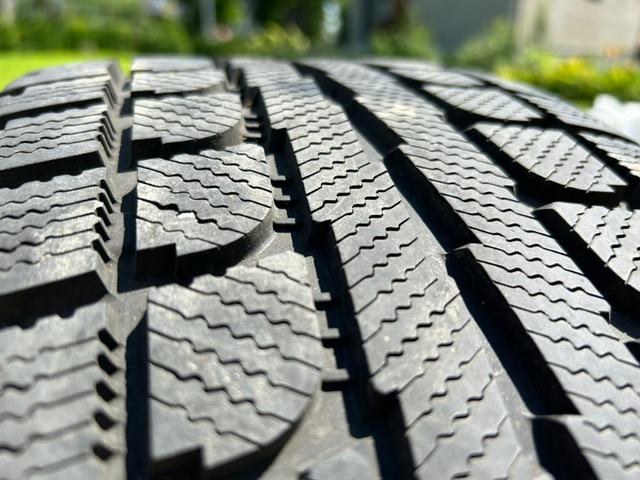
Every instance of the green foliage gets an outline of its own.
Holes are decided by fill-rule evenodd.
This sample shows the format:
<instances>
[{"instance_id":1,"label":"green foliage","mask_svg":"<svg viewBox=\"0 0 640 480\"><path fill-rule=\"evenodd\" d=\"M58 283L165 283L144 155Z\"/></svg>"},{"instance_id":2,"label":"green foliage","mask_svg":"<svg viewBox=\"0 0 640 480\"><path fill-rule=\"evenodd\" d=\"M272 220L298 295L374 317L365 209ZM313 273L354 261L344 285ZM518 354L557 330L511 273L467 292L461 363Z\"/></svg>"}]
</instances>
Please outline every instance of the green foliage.
<instances>
[{"instance_id":1,"label":"green foliage","mask_svg":"<svg viewBox=\"0 0 640 480\"><path fill-rule=\"evenodd\" d=\"M240 0L216 0L216 15L219 23L227 24L232 26L240 24L244 21L245 13L247 8L246 1Z\"/></svg>"},{"instance_id":2,"label":"green foliage","mask_svg":"<svg viewBox=\"0 0 640 480\"><path fill-rule=\"evenodd\" d=\"M487 70L492 70L499 64L509 60L514 56L515 46L512 27L510 23L503 19L497 19L484 31L477 36L471 38L465 42L449 61L454 64L480 68Z\"/></svg>"},{"instance_id":3,"label":"green foliage","mask_svg":"<svg viewBox=\"0 0 640 480\"><path fill-rule=\"evenodd\" d=\"M262 31L248 37L246 45L247 51L251 54L257 54L281 56L295 56L302 55L308 51L310 47L310 39L304 35L299 27L294 24L289 24L286 28L274 23L268 23Z\"/></svg>"},{"instance_id":4,"label":"green foliage","mask_svg":"<svg viewBox=\"0 0 640 480\"><path fill-rule=\"evenodd\" d=\"M64 5L64 12L65 16L71 15L86 18L102 19L105 21L126 21L130 22L135 19L141 18L143 12L142 7L143 3L138 0L65 0Z\"/></svg>"},{"instance_id":5,"label":"green foliage","mask_svg":"<svg viewBox=\"0 0 640 480\"><path fill-rule=\"evenodd\" d=\"M281 0L257 3L258 23L266 22L258 30L238 35L227 41L200 38L200 26L198 20L200 0L180 0L184 14L181 22L170 18L158 18L145 16L139 0L22 0L18 3L17 22L13 25L0 23L0 50L20 49L25 50L75 49L81 51L102 49L147 52L164 52L187 53L197 51L209 54L247 54L292 57L307 53L311 45L309 37L298 24L306 24L312 35L322 29L322 0L296 0L293 5ZM245 19L247 0L216 0L216 11L218 22L227 25L240 25ZM291 22L278 22L291 17ZM273 8L265 9L270 4Z\"/></svg>"},{"instance_id":6,"label":"green foliage","mask_svg":"<svg viewBox=\"0 0 640 480\"><path fill-rule=\"evenodd\" d=\"M640 101L640 68L635 64L600 64L593 60L582 58L560 58L550 53L535 49L526 50L513 64L505 64L498 67L497 73L505 77L535 85L558 94L566 98L582 103L590 103L598 93L609 93L624 101Z\"/></svg>"},{"instance_id":7,"label":"green foliage","mask_svg":"<svg viewBox=\"0 0 640 480\"><path fill-rule=\"evenodd\" d=\"M242 30L248 25L246 16L249 0L216 0L216 13L218 24L235 27L236 35L229 40L200 38L199 17L200 0L173 0L173 7L180 5L183 14L179 20L171 16L151 17L145 14L143 0L18 0L17 5L16 23L12 25L0 23L0 50L49 50L54 49L88 51L101 49L146 52L164 52L187 53L195 51L210 54L246 54L291 57L303 55L309 51L312 37L321 45L323 19L322 0L262 0L255 2L255 23L259 27L249 32Z\"/></svg>"},{"instance_id":8,"label":"green foliage","mask_svg":"<svg viewBox=\"0 0 640 480\"><path fill-rule=\"evenodd\" d=\"M231 55L235 54L250 55L268 55L274 57L292 58L303 55L308 52L311 45L310 41L296 25L288 25L286 28L274 23L270 23L257 32L248 35L238 36L226 42L215 42L201 41L196 48L200 53L218 55Z\"/></svg>"},{"instance_id":9,"label":"green foliage","mask_svg":"<svg viewBox=\"0 0 640 480\"><path fill-rule=\"evenodd\" d=\"M434 44L429 30L423 26L412 21L408 21L395 28L375 30L371 37L371 45L372 53L387 56L394 56L413 57L429 59L435 59L437 56L437 50Z\"/></svg>"},{"instance_id":10,"label":"green foliage","mask_svg":"<svg viewBox=\"0 0 640 480\"><path fill-rule=\"evenodd\" d=\"M109 49L130 51L134 51L136 47L136 35L138 34L132 23L128 22L108 22L96 25L91 30L91 38L88 45L90 49Z\"/></svg>"},{"instance_id":11,"label":"green foliage","mask_svg":"<svg viewBox=\"0 0 640 480\"><path fill-rule=\"evenodd\" d=\"M20 42L20 38L17 30L14 26L10 24L0 20L0 50L10 50L14 49L18 47Z\"/></svg>"},{"instance_id":12,"label":"green foliage","mask_svg":"<svg viewBox=\"0 0 640 480\"><path fill-rule=\"evenodd\" d=\"M133 50L143 52L165 52L188 53L193 51L193 44L190 37L182 25L176 22L166 19L144 18L140 24L135 28L134 42L135 42Z\"/></svg>"},{"instance_id":13,"label":"green foliage","mask_svg":"<svg viewBox=\"0 0 640 480\"><path fill-rule=\"evenodd\" d=\"M69 16L55 22L37 17L11 25L0 23L0 50L8 50L18 48L26 50L72 49L81 50L92 50L99 49L150 52L172 52L187 53L193 50L191 38L181 24L167 19L143 17L134 22L111 22L96 18L89 19L78 16Z\"/></svg>"},{"instance_id":14,"label":"green foliage","mask_svg":"<svg viewBox=\"0 0 640 480\"><path fill-rule=\"evenodd\" d=\"M255 20L260 24L268 28L269 24L288 25L294 23L298 26L301 32L313 40L317 40L321 36L322 32L323 13L322 6L323 0L260 0L256 2Z\"/></svg>"},{"instance_id":15,"label":"green foliage","mask_svg":"<svg viewBox=\"0 0 640 480\"><path fill-rule=\"evenodd\" d=\"M246 0L216 0L216 17L218 22L224 24L233 26L241 23L244 19L244 15L247 9ZM195 35L200 31L199 12L200 4L200 0L181 0L180 3L182 10L182 20L188 31Z\"/></svg>"},{"instance_id":16,"label":"green foliage","mask_svg":"<svg viewBox=\"0 0 640 480\"><path fill-rule=\"evenodd\" d=\"M144 15L143 7L144 3L138 0L21 0L17 2L16 23L11 26L0 26L0 49L47 50L55 49L68 50L94 50L99 49L150 52L173 52L186 53L193 50L192 41L184 25L174 20L163 18L155 18Z\"/></svg>"},{"instance_id":17,"label":"green foliage","mask_svg":"<svg viewBox=\"0 0 640 480\"><path fill-rule=\"evenodd\" d=\"M16 17L19 22L30 22L40 20L46 20L53 22L59 19L63 16L62 2L55 0L20 0L16 2Z\"/></svg>"}]
</instances>

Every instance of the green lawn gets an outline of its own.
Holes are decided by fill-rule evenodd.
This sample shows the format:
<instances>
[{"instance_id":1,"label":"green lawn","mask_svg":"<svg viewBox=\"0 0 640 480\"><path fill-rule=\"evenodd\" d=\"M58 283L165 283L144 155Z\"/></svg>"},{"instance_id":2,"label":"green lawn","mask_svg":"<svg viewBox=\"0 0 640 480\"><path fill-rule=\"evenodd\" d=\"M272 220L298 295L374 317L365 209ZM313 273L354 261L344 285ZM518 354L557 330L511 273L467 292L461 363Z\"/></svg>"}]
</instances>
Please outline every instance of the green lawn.
<instances>
[{"instance_id":1,"label":"green lawn","mask_svg":"<svg viewBox=\"0 0 640 480\"><path fill-rule=\"evenodd\" d=\"M18 52L0 52L0 88L2 88L10 82L23 74L35 69L72 62L110 58L118 59L124 72L128 74L130 69L130 64L133 54L126 52L111 52L107 51L91 52L65 51L40 51Z\"/></svg>"}]
</instances>

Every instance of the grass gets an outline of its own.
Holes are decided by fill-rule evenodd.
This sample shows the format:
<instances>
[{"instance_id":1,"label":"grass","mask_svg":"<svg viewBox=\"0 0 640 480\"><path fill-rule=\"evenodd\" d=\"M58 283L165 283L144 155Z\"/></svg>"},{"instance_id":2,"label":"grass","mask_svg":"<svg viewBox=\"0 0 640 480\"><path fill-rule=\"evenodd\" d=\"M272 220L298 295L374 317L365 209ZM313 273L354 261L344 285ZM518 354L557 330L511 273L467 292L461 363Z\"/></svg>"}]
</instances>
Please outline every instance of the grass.
<instances>
[{"instance_id":1,"label":"grass","mask_svg":"<svg viewBox=\"0 0 640 480\"><path fill-rule=\"evenodd\" d=\"M37 69L66 63L111 58L118 59L121 67L125 73L129 74L130 64L133 54L126 52L118 52L100 51L96 52L68 51L59 51L22 51L0 52L0 88L2 88L12 81L25 73Z\"/></svg>"}]
</instances>

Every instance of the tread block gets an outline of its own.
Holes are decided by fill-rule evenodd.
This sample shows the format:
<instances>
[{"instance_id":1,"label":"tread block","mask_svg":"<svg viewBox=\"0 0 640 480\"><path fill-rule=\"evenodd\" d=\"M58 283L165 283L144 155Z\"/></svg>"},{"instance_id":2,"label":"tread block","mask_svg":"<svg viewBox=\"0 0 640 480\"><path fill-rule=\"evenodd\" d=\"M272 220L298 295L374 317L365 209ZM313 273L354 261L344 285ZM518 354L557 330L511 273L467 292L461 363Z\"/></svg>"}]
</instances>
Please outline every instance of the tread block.
<instances>
[{"instance_id":1,"label":"tread block","mask_svg":"<svg viewBox=\"0 0 640 480\"><path fill-rule=\"evenodd\" d=\"M437 395L431 394L419 415L411 424L407 432L416 468L415 477L420 479L443 478L505 478L512 474L516 477L523 452L515 434L515 428L508 418L508 413L501 399L496 382L483 365L477 370L482 357L472 357L445 379L442 389ZM420 387L421 378L411 388L411 395L400 395L399 399L405 410L409 410L415 394ZM422 392L429 391L428 386L422 385Z\"/></svg>"},{"instance_id":2,"label":"tread block","mask_svg":"<svg viewBox=\"0 0 640 480\"><path fill-rule=\"evenodd\" d=\"M296 82L301 80L301 76L298 72L292 65L283 63L279 61L264 59L235 58L230 61L233 68L242 69L243 75L243 83L248 86L257 87L269 86L278 83Z\"/></svg>"},{"instance_id":3,"label":"tread block","mask_svg":"<svg viewBox=\"0 0 640 480\"><path fill-rule=\"evenodd\" d=\"M223 277L199 276L187 287L174 285L153 289L149 294L148 326L149 330L151 458L154 470L161 471L179 457L198 451L202 470L208 473L246 457L256 455L280 442L301 418L321 380L323 353L319 327L304 257L294 253L285 253L261 259L255 267L233 266Z\"/></svg>"},{"instance_id":4,"label":"tread block","mask_svg":"<svg viewBox=\"0 0 640 480\"><path fill-rule=\"evenodd\" d=\"M290 141L291 154L299 169L302 184L306 192L312 217L316 222L327 221L333 231L360 331L365 344L385 326L383 334L365 351L371 370L376 371L381 368L387 354L400 348L401 338L395 338L392 347L380 339L389 337L396 330L409 336L413 333L415 318L413 312L425 312L430 302L424 291L438 278L430 274L421 243L413 229L407 212L401 204L400 195L382 164L367 161L357 138L340 108L327 102L312 82L300 79L296 84L286 81L266 85L262 77L260 90L272 127L283 128ZM394 374L401 374L399 366L378 385L379 393L387 393L396 389L399 383L408 382L410 378L396 379ZM254 77L255 62L242 69L247 80ZM400 304L404 310L398 313ZM434 311L439 306L431 305Z\"/></svg>"},{"instance_id":5,"label":"tread block","mask_svg":"<svg viewBox=\"0 0 640 480\"><path fill-rule=\"evenodd\" d=\"M305 61L303 65L314 70L326 72L328 79L333 82L332 87L344 93L350 98L355 97L355 104L362 108L357 113L366 117L366 121L376 128L376 137L386 140L383 148L389 152L402 143L412 144L416 142L422 142L427 135L431 135L436 144L442 135L448 138L455 134L452 127L443 122L444 113L434 105L397 83L394 88L389 89L386 81L390 78L386 74L357 65L327 61ZM467 143L463 137L458 135L459 144L465 148ZM402 109L404 115L388 114L397 109Z\"/></svg>"},{"instance_id":6,"label":"tread block","mask_svg":"<svg viewBox=\"0 0 640 480\"><path fill-rule=\"evenodd\" d=\"M591 206L569 203L554 203L538 211L554 225L554 230L560 234L560 238L564 238L571 250L578 252L588 262L594 273L603 279L602 286L625 308L634 312L640 299L640 273L638 269L640 262L640 249L638 243L640 236L640 212L621 207L611 209L601 206Z\"/></svg>"},{"instance_id":7,"label":"tread block","mask_svg":"<svg viewBox=\"0 0 640 480\"><path fill-rule=\"evenodd\" d=\"M45 84L35 84L13 92L0 94L0 126L13 118L36 115L43 112L55 110L56 111L85 106L91 104L98 104L105 105L110 109L114 109L121 102L121 82L111 75L106 75L63 80Z\"/></svg>"},{"instance_id":8,"label":"tread block","mask_svg":"<svg viewBox=\"0 0 640 480\"><path fill-rule=\"evenodd\" d=\"M134 103L134 120L132 138L133 157L136 159L174 153L185 149L203 144L219 148L239 143L242 138L242 109L238 95L227 93L206 95L191 95L183 97L167 97L148 99L137 99Z\"/></svg>"},{"instance_id":9,"label":"tread block","mask_svg":"<svg viewBox=\"0 0 640 480\"><path fill-rule=\"evenodd\" d=\"M620 136L621 134L614 129L585 113L573 106L559 99L552 96L540 93L533 94L525 93L519 93L518 96L541 109L565 124L569 126L580 128L586 128L602 132L609 133Z\"/></svg>"},{"instance_id":10,"label":"tread block","mask_svg":"<svg viewBox=\"0 0 640 480\"><path fill-rule=\"evenodd\" d=\"M491 249L478 245L470 245L467 249L473 256L465 259L467 263L474 261L484 273L487 283L483 288L495 288L514 314L513 319L523 326L529 338L569 400L579 413L580 420L595 425L600 429L610 430L612 434L607 442L601 444L604 456L617 456L620 449L632 449L636 456L640 451L640 439L635 432L640 424L638 390L640 376L636 360L610 329L603 318L576 305L567 308L564 298L553 295L558 285L539 290L533 288L535 272L527 273L528 280L516 279L519 270L526 268L522 262L507 269L505 261L499 266L491 259ZM580 431L571 431L577 445L583 445L586 440ZM580 450L587 459L590 453L589 447Z\"/></svg>"},{"instance_id":11,"label":"tread block","mask_svg":"<svg viewBox=\"0 0 640 480\"><path fill-rule=\"evenodd\" d=\"M271 69L282 67L284 81L275 76L272 84L255 72L262 72L265 65L251 63L242 70L249 86L260 87L261 97L272 129L285 131L290 155L298 166L306 199L309 207L312 220L318 223L329 221L353 193L382 174L384 169L378 168L367 161L355 133L342 109L327 101L313 81L300 78L294 81L288 80L289 66L281 63ZM256 77L258 83L251 83Z\"/></svg>"},{"instance_id":12,"label":"tread block","mask_svg":"<svg viewBox=\"0 0 640 480\"><path fill-rule=\"evenodd\" d=\"M292 128L296 126L304 126L306 122L317 120L320 126L323 119L328 126L336 126L347 123L346 117L340 117L340 110L327 101L313 81L300 77L288 81L281 80L268 84L266 78L261 78L260 83L249 83L250 86L260 87L260 91L267 110L271 128L276 130ZM245 69L247 80L255 76L255 72ZM282 73L286 75L286 68ZM331 110L323 115L327 109Z\"/></svg>"},{"instance_id":13,"label":"tread block","mask_svg":"<svg viewBox=\"0 0 640 480\"><path fill-rule=\"evenodd\" d=\"M433 200L432 206L449 225L456 216L479 242L455 251L452 257L467 268L467 276L509 323L508 327L531 350L527 357L537 358L530 366L544 369L549 395L558 385L560 396L555 398L556 403L571 401L571 406L562 407L577 412L581 418L613 433L601 446L603 455L615 457L620 449L633 449L634 458L640 457L640 443L636 434L628 437L640 418L640 369L637 362L606 321L609 306L596 289L533 215L532 210L517 200L513 192L513 183L471 144L461 148L459 135L450 135L456 143L449 141L448 125L436 130L434 140L427 131L422 141L400 146L398 150L415 169L416 181L422 176ZM369 71L358 77L358 66L339 67L328 62L323 70L337 82L343 82L354 89L354 100L366 108L373 104L377 89L385 90L399 102L393 110L383 113L371 108L371 112L392 127L397 117L416 110L421 99L406 97L392 77L379 76L375 85L353 79L370 77ZM415 451L422 436L409 442ZM577 444L585 444L583 438L576 438ZM438 123L438 117L434 114L431 122ZM457 165L457 170L451 170L450 164ZM590 454L585 447L583 455Z\"/></svg>"},{"instance_id":14,"label":"tread block","mask_svg":"<svg viewBox=\"0 0 640 480\"><path fill-rule=\"evenodd\" d=\"M171 248L179 272L193 268L205 268L222 259L222 253L227 259L224 264L229 264L228 257L240 257L254 243L260 239L271 215L273 197L263 149L252 145L243 145L219 151L206 150L197 155L176 155L167 159L149 159L138 162L137 254L139 271L152 269L160 262L168 262L167 246ZM176 270L176 264L169 264L169 269Z\"/></svg>"},{"instance_id":15,"label":"tread block","mask_svg":"<svg viewBox=\"0 0 640 480\"><path fill-rule=\"evenodd\" d=\"M54 302L57 291L65 291L63 297L85 296L90 298L113 288L113 258L109 246L109 229L112 222L113 198L105 178L106 172L104 168L89 170L75 176L61 176L45 182L31 182L14 189L0 188L0 294L0 301L6 317L23 317L31 303L27 301L37 292L43 305L50 300Z\"/></svg>"},{"instance_id":16,"label":"tread block","mask_svg":"<svg viewBox=\"0 0 640 480\"><path fill-rule=\"evenodd\" d=\"M608 428L601 428L586 420L569 416L563 416L556 420L565 426L565 427L577 441L578 447L584 454L587 463L598 478L611 478L630 479L637 478L640 473L640 463L637 456L637 439L635 435L623 440L624 445L616 452L612 454L609 447L610 442L620 442L620 438L615 438L616 432Z\"/></svg>"},{"instance_id":17,"label":"tread block","mask_svg":"<svg viewBox=\"0 0 640 480\"><path fill-rule=\"evenodd\" d=\"M57 173L71 173L95 167L111 166L111 161L116 154L115 149L117 135L111 113L106 105L96 105L83 108L70 109L60 113L46 113L31 117L27 117L10 120L0 134L0 159L2 159L0 185L15 185L23 181Z\"/></svg>"},{"instance_id":18,"label":"tread block","mask_svg":"<svg viewBox=\"0 0 640 480\"><path fill-rule=\"evenodd\" d=\"M526 180L534 180L539 185L550 188L560 196L580 195L599 198L615 204L620 198L626 186L626 182L617 175L599 158L591 153L570 136L561 130L519 126L508 126L486 123L478 123L472 127L472 131L478 132L481 138L487 140L512 161L526 172Z\"/></svg>"},{"instance_id":19,"label":"tread block","mask_svg":"<svg viewBox=\"0 0 640 480\"><path fill-rule=\"evenodd\" d=\"M403 77L415 82L423 84L430 84L441 85L451 87L479 87L484 86L482 82L464 74L439 68L431 65L419 64L419 66L415 66L410 65L405 67L401 66L392 66L389 70L392 74Z\"/></svg>"},{"instance_id":20,"label":"tread block","mask_svg":"<svg viewBox=\"0 0 640 480\"><path fill-rule=\"evenodd\" d=\"M225 91L226 81L226 77L222 71L210 68L200 70L148 72L149 71L134 72L132 82L132 94L134 97L147 95L157 95L183 93L201 92L212 93Z\"/></svg>"},{"instance_id":21,"label":"tread block","mask_svg":"<svg viewBox=\"0 0 640 480\"><path fill-rule=\"evenodd\" d=\"M629 183L632 191L628 198L636 206L640 200L640 192L638 188L640 181L640 145L632 142L606 135L602 135L589 132L580 132L579 137L598 150L605 156L611 159L610 166L620 173Z\"/></svg>"},{"instance_id":22,"label":"tread block","mask_svg":"<svg viewBox=\"0 0 640 480\"><path fill-rule=\"evenodd\" d=\"M316 462L300 476L306 480L326 480L339 478L358 479L367 479L380 478L379 467L368 451L376 447L372 446L368 446L364 442L355 445Z\"/></svg>"},{"instance_id":23,"label":"tread block","mask_svg":"<svg viewBox=\"0 0 640 480\"><path fill-rule=\"evenodd\" d=\"M611 309L589 277L616 302L632 317L640 300L640 228L634 208L639 204L640 147L609 127L546 93L481 73L404 60L309 60L298 64L256 59L231 60L228 72L244 93L227 93L227 77L206 57L146 56L133 61L132 106L121 111L125 80L116 63L104 61L50 68L24 75L0 92L0 389L0 478L125 478L127 451L148 454L151 476L226 476L263 470L307 414L326 410L324 389L368 387L373 431L393 434L399 446L383 455L372 435L337 429L325 454L297 469L301 477L387 476L394 468L416 478L546 478L548 473L632 479L640 475L640 369L637 347L609 321ZM148 379L131 412L147 415L148 445L126 445L125 344L119 325L125 309L143 307L148 302L139 361L149 361L131 379ZM354 357L362 371L328 355L327 347L348 348L335 332L362 343ZM124 244L126 254L120 270L141 274L132 287L158 285L145 290L117 292L117 261ZM536 210L538 185L555 199L588 203L555 203ZM137 172L118 174L119 153L136 161ZM302 425L290 448L306 438L315 421ZM317 294L316 272L306 268L319 260L317 276L331 303ZM347 316L356 331L346 332L333 315ZM286 250L306 243L314 259ZM133 125L121 150L119 130L128 126L132 114ZM124 215L120 211L121 194L132 189ZM135 235L122 235L127 220L135 221ZM258 138L274 156L268 163Z\"/></svg>"},{"instance_id":24,"label":"tread block","mask_svg":"<svg viewBox=\"0 0 640 480\"><path fill-rule=\"evenodd\" d=\"M505 121L525 121L541 119L541 115L534 109L523 102L503 91L492 88L455 88L446 86L435 86L427 85L423 90L451 106L458 113L462 113L473 116Z\"/></svg>"},{"instance_id":25,"label":"tread block","mask_svg":"<svg viewBox=\"0 0 640 480\"><path fill-rule=\"evenodd\" d=\"M206 57L197 56L165 55L144 55L135 57L132 62L131 67L131 72L183 72L195 70L200 70L213 68L213 64L212 60Z\"/></svg>"},{"instance_id":26,"label":"tread block","mask_svg":"<svg viewBox=\"0 0 640 480\"><path fill-rule=\"evenodd\" d=\"M441 69L441 66L435 63L423 60L397 57L374 57L376 56L362 60L355 59L354 61L365 66L367 65L384 69L410 69L415 68L418 70L426 70L428 71Z\"/></svg>"},{"instance_id":27,"label":"tread block","mask_svg":"<svg viewBox=\"0 0 640 480\"><path fill-rule=\"evenodd\" d=\"M483 71L470 68L457 68L451 70L482 81L513 93L520 93L544 96L548 96L545 92L531 85L516 82L505 79Z\"/></svg>"},{"instance_id":28,"label":"tread block","mask_svg":"<svg viewBox=\"0 0 640 480\"><path fill-rule=\"evenodd\" d=\"M20 77L6 86L1 93L14 93L27 87L44 84L49 84L67 80L81 79L91 77L101 77L108 76L112 78L115 85L122 85L124 78L118 62L112 60L72 63L32 71Z\"/></svg>"},{"instance_id":29,"label":"tread block","mask_svg":"<svg viewBox=\"0 0 640 480\"><path fill-rule=\"evenodd\" d=\"M103 479L124 478L125 377L124 372L124 353L117 324L110 320L110 312L103 303L81 308L68 318L53 316L44 317L28 328L17 326L6 327L0 331L0 459L2 478L24 478L35 471L49 478L99 478Z\"/></svg>"},{"instance_id":30,"label":"tread block","mask_svg":"<svg viewBox=\"0 0 640 480\"><path fill-rule=\"evenodd\" d=\"M418 476L431 478L441 465L429 461L432 448L424 444L426 436L452 436L446 423L455 422L460 410L447 411L447 418L434 414L413 430L411 426L417 418L422 419L434 408L431 402L442 402L443 388L439 387L447 378L458 379L461 391L472 391L473 381L483 375L490 380L492 372L484 353L478 328L472 322L455 284L446 273L442 249L433 238L420 235L384 165L367 161L363 154L364 166L353 174L354 186L336 207L327 211L325 218L333 234L371 378L371 386L377 395L397 395L404 423L403 430L409 440ZM447 456L450 463L451 475L471 473L468 464L471 458L483 457L482 438L495 435L499 424L506 431L513 432L512 419L499 417L500 422L483 422L485 416L482 412L469 421L468 429L478 435L478 442L465 447L466 432L457 437L456 457ZM269 109L272 92L280 91L290 82L267 84L262 80L259 88L266 105L270 122L283 126L291 139L303 127L273 105L273 117ZM504 435L497 446L510 454L504 463L488 465L487 459L479 459L478 471L508 472L511 464L523 454L516 437ZM298 90L285 105L299 103L302 109L315 107L312 87L302 87L298 81ZM305 149L297 150L295 142L291 153L298 166L305 189L307 162L316 157ZM326 130L313 129L313 119L306 126L310 144L331 140L331 134L323 135ZM461 379L455 370L476 357L480 358L473 373ZM345 75L356 89L359 84L376 86L374 72L364 82L361 75ZM491 398L485 408L498 410L507 415L502 399ZM472 402L482 399L482 387L460 399ZM254 77L253 66L243 68L246 78ZM385 98L387 104L399 101L393 95ZM381 94L370 105L380 105ZM351 129L345 128L343 135L348 135ZM531 465L531 458L521 461Z\"/></svg>"}]
</instances>

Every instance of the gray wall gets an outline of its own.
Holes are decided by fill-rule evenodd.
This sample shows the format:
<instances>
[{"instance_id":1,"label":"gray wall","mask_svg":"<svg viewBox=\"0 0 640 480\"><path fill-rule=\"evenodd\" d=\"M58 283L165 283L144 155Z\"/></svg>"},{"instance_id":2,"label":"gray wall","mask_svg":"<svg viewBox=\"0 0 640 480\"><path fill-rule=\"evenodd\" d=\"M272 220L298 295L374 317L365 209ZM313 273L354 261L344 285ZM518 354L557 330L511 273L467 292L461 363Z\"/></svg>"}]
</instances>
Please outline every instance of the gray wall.
<instances>
[{"instance_id":1,"label":"gray wall","mask_svg":"<svg viewBox=\"0 0 640 480\"><path fill-rule=\"evenodd\" d=\"M408 0L410 12L417 14L420 21L428 26L437 42L445 53L451 53L466 40L487 28L496 18L501 17L514 21L516 39L522 47L534 39L542 40L542 45L561 55L589 55L598 56L613 54L628 56L638 49L640 38L640 0ZM384 2L379 2L378 10L382 10ZM537 31L541 25L545 27L543 31Z\"/></svg>"},{"instance_id":2,"label":"gray wall","mask_svg":"<svg viewBox=\"0 0 640 480\"><path fill-rule=\"evenodd\" d=\"M466 39L479 33L486 28L498 17L510 17L515 0L410 0L410 11L420 15L421 19L430 29L436 41L445 52L451 52L461 45Z\"/></svg>"},{"instance_id":3,"label":"gray wall","mask_svg":"<svg viewBox=\"0 0 640 480\"><path fill-rule=\"evenodd\" d=\"M544 17L544 31L537 35L542 37L545 46L559 54L576 55L604 55L608 52L629 55L638 47L638 34L640 30L640 0L519 0L516 29L522 42L527 43L535 34L536 26L540 26L540 20L535 21L536 17Z\"/></svg>"}]
</instances>

